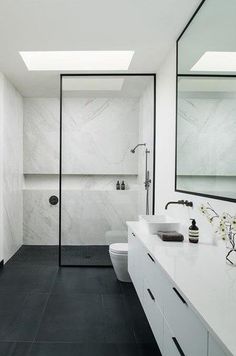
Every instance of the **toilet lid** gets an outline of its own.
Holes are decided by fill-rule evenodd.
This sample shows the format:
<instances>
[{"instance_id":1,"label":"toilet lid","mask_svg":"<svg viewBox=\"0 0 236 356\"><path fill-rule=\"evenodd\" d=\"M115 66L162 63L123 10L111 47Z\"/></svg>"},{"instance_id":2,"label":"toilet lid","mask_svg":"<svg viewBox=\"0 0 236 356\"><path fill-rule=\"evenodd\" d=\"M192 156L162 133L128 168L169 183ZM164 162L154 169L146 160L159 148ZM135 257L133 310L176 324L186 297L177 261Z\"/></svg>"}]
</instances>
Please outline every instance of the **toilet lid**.
<instances>
[{"instance_id":1,"label":"toilet lid","mask_svg":"<svg viewBox=\"0 0 236 356\"><path fill-rule=\"evenodd\" d=\"M111 252L122 254L127 254L128 252L128 243L113 243L115 244L111 244L109 248L110 252Z\"/></svg>"}]
</instances>

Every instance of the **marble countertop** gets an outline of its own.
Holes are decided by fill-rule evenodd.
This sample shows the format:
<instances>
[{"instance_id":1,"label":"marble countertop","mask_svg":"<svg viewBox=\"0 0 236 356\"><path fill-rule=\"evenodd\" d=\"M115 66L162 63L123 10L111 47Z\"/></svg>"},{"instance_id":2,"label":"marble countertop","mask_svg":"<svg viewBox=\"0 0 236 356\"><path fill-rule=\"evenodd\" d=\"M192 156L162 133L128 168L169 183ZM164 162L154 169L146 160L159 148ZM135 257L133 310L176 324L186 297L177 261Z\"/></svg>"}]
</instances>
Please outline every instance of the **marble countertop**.
<instances>
[{"instance_id":1,"label":"marble countertop","mask_svg":"<svg viewBox=\"0 0 236 356\"><path fill-rule=\"evenodd\" d=\"M181 243L171 242L164 242L156 235L149 235L144 231L141 222L127 222L127 224L136 234L155 259L156 259L172 281L176 284L188 303L195 311L209 330L218 340L224 349L232 356L236 356L236 267L233 267L226 263L225 256L227 252L224 241L219 241L218 245L204 244L202 241L197 244L192 244L186 241Z\"/></svg>"}]
</instances>

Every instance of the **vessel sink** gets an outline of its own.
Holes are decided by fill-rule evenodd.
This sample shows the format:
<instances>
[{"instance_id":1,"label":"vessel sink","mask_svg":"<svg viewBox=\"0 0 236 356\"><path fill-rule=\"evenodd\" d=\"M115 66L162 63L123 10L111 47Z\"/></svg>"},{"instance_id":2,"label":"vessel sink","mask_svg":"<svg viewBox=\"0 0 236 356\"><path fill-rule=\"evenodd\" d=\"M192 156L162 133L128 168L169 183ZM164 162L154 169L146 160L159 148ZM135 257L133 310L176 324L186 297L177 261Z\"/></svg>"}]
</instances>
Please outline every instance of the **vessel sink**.
<instances>
[{"instance_id":1,"label":"vessel sink","mask_svg":"<svg viewBox=\"0 0 236 356\"><path fill-rule=\"evenodd\" d=\"M172 218L166 215L139 215L139 219L141 223L142 223L145 230L150 234L157 234L159 230L160 231L178 231L180 224L179 222Z\"/></svg>"}]
</instances>

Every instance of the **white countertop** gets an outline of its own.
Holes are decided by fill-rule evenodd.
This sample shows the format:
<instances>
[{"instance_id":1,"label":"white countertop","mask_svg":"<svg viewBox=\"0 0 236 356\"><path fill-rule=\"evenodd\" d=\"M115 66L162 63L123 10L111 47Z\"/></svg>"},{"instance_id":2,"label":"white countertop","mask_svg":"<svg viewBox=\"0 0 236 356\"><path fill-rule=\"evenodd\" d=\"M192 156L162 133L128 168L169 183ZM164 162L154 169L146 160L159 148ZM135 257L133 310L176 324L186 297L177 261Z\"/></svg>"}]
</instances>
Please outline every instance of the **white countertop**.
<instances>
[{"instance_id":1,"label":"white countertop","mask_svg":"<svg viewBox=\"0 0 236 356\"><path fill-rule=\"evenodd\" d=\"M218 340L226 351L231 355L236 356L236 268L227 264L225 258L227 252L224 241L219 241L218 245L211 245L202 243L194 244L187 242L164 242L156 235L149 235L144 231L140 222L127 222L127 225L131 228L168 275L171 280L176 284L188 303L196 312L208 329Z\"/></svg>"}]
</instances>

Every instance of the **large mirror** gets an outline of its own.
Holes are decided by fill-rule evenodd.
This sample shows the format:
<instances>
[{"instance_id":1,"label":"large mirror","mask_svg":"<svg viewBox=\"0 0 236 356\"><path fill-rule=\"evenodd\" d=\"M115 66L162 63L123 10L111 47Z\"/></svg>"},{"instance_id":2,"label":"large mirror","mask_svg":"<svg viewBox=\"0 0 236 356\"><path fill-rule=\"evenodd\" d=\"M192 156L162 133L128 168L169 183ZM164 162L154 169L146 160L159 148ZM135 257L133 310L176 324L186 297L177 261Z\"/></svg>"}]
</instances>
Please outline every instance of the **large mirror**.
<instances>
[{"instance_id":1,"label":"large mirror","mask_svg":"<svg viewBox=\"0 0 236 356\"><path fill-rule=\"evenodd\" d=\"M236 0L204 0L177 41L177 88L176 163L176 177L175 190L188 193L227 200L236 201Z\"/></svg>"}]
</instances>

